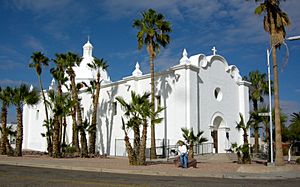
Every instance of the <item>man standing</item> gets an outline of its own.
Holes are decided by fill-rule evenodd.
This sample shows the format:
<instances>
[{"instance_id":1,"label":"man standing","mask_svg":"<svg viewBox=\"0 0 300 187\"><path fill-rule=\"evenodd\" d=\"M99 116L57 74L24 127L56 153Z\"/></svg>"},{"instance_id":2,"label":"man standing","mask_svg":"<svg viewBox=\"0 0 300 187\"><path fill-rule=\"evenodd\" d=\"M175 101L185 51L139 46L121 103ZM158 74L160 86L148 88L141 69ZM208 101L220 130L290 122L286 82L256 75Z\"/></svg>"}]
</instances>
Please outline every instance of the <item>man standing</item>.
<instances>
[{"instance_id":1,"label":"man standing","mask_svg":"<svg viewBox=\"0 0 300 187\"><path fill-rule=\"evenodd\" d=\"M180 157L180 164L183 168L187 168L188 164L188 154L187 156L188 151L187 147L184 143L184 142L180 140L178 141L179 147L178 145L178 150Z\"/></svg>"}]
</instances>

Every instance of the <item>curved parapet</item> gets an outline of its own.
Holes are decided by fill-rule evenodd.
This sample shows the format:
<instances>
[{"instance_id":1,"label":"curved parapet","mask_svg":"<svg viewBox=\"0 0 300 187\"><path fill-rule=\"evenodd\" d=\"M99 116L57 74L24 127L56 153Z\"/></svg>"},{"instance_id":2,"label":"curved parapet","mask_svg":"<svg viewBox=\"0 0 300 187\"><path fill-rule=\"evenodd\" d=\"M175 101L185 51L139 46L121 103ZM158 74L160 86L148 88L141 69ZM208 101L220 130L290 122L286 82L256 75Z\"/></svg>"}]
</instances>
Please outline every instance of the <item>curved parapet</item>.
<instances>
[{"instance_id":1,"label":"curved parapet","mask_svg":"<svg viewBox=\"0 0 300 187\"><path fill-rule=\"evenodd\" d=\"M194 55L188 58L186 50L184 50L184 54L180 62L180 64L183 64L183 62L187 62L192 65L204 69L202 70L207 70L212 64L216 62L220 62L223 63L224 67L224 71L228 73L232 79L234 79L237 83L243 80L239 72L239 69L234 65L228 65L228 63L226 59L223 56L216 54L216 50L214 47L213 50L214 54L212 55L207 56L204 54L200 54Z\"/></svg>"}]
</instances>

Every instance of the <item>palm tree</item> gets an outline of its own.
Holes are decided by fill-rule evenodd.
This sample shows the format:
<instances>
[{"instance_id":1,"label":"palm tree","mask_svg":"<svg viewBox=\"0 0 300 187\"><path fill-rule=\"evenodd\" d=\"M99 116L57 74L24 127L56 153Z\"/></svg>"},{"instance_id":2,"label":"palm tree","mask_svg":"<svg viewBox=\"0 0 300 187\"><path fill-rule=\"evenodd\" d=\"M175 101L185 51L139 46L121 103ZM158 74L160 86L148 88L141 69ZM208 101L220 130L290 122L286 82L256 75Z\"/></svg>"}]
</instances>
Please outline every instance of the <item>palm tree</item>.
<instances>
[{"instance_id":1,"label":"palm tree","mask_svg":"<svg viewBox=\"0 0 300 187\"><path fill-rule=\"evenodd\" d=\"M137 165L137 157L130 142L130 139L128 135L128 131L130 130L130 125L127 125L131 123L130 122L129 120L126 124L123 117L121 118L122 120L122 130L124 131L125 135L124 139L126 148L126 151L128 155L129 164L132 165Z\"/></svg>"},{"instance_id":2,"label":"palm tree","mask_svg":"<svg viewBox=\"0 0 300 187\"><path fill-rule=\"evenodd\" d=\"M72 115L73 111L72 109L73 109L76 103L72 100L71 95L69 93L65 93L63 96L63 100L62 101L63 105L62 109L63 123L62 141L62 148L65 148L66 146L66 140L65 142L66 136L66 129L67 125L66 120L67 116L68 116ZM64 152L64 149L63 150Z\"/></svg>"},{"instance_id":3,"label":"palm tree","mask_svg":"<svg viewBox=\"0 0 300 187\"><path fill-rule=\"evenodd\" d=\"M5 153L9 156L13 156L14 155L14 151L10 144L9 140L7 138L6 142L7 140L6 145L6 149L7 153ZM14 136L14 137L16 136L16 132L13 128L13 125L9 125L11 126L7 126L6 129L7 137L10 136ZM4 132L1 126L0 128L0 132L2 133ZM1 139L0 142L1 144Z\"/></svg>"},{"instance_id":4,"label":"palm tree","mask_svg":"<svg viewBox=\"0 0 300 187\"><path fill-rule=\"evenodd\" d=\"M240 122L236 122L236 128L239 130L243 130L243 138L244 144L249 144L248 137L248 131L251 125L251 118L246 124L243 116L240 112L239 117L240 115Z\"/></svg>"},{"instance_id":5,"label":"palm tree","mask_svg":"<svg viewBox=\"0 0 300 187\"><path fill-rule=\"evenodd\" d=\"M276 154L275 163L278 167L284 165L282 146L281 128L280 115L279 87L278 68L276 57L276 49L280 47L284 40L286 36L285 27L291 24L287 14L280 9L280 0L264 0L260 4L255 10L255 14L259 15L264 14L264 20L263 24L265 31L270 34L270 41L272 56L273 63L274 81L274 96L275 118L275 126L276 142L275 140L276 148ZM256 2L262 0L255 0Z\"/></svg>"},{"instance_id":6,"label":"palm tree","mask_svg":"<svg viewBox=\"0 0 300 187\"><path fill-rule=\"evenodd\" d=\"M184 138L189 145L189 150L188 155L189 159L195 158L194 157L194 145L199 144L201 144L208 141L206 138L202 137L202 133L203 135L204 131L200 131L195 135L192 127L190 130L186 128L181 128L183 134L182 134Z\"/></svg>"},{"instance_id":7,"label":"palm tree","mask_svg":"<svg viewBox=\"0 0 300 187\"><path fill-rule=\"evenodd\" d=\"M258 102L263 102L264 100L263 96L267 94L268 94L268 84L267 75L264 73L261 74L257 69L256 71L249 72L249 78L247 77L244 79L252 83L250 87L250 95L249 93L250 100L252 100L253 105L253 109L256 114L258 110ZM253 126L255 140L254 149L257 154L259 150L259 128L260 128L258 123L253 123L252 128Z\"/></svg>"},{"instance_id":8,"label":"palm tree","mask_svg":"<svg viewBox=\"0 0 300 187\"><path fill-rule=\"evenodd\" d=\"M122 117L123 128L122 128L125 134L125 139L124 137L127 153L128 153L129 163L132 165L145 165L146 157L145 158L146 144L147 134L148 122L151 118L154 120L153 123L154 124L160 123L163 119L158 117L159 113L164 109L158 108L159 109L152 114L151 108L152 104L149 100L150 95L149 93L145 93L141 96L135 93L136 92L131 92L131 102L127 103L122 97L116 97L116 99L120 104L125 113L124 112L124 116L129 120L126 123ZM129 141L128 130L132 129L134 133L134 143L133 147ZM142 137L140 137L140 126L143 126L142 133Z\"/></svg>"},{"instance_id":9,"label":"palm tree","mask_svg":"<svg viewBox=\"0 0 300 187\"><path fill-rule=\"evenodd\" d=\"M300 138L300 112L296 113L295 111L292 115L291 113L291 119L290 121L291 123L289 127L289 130L291 134L290 134L292 141L298 140L299 142Z\"/></svg>"},{"instance_id":10,"label":"palm tree","mask_svg":"<svg viewBox=\"0 0 300 187\"><path fill-rule=\"evenodd\" d=\"M38 80L39 81L40 89L42 93L43 100L45 109L46 121L47 123L49 119L48 113L48 109L46 103L46 99L45 95L41 78L42 69L42 65L44 66L48 66L49 64L49 60L43 53L39 52L34 52L31 57L31 61L32 61L29 65L30 68L34 68L37 74ZM52 141L50 136L47 136L47 149L48 153L51 153L52 151ZM48 126L46 126L47 128L47 132L48 134L50 130Z\"/></svg>"},{"instance_id":11,"label":"palm tree","mask_svg":"<svg viewBox=\"0 0 300 187\"><path fill-rule=\"evenodd\" d=\"M64 84L69 80L67 79L69 78L65 77L66 65L65 60L66 62L66 54L56 54L56 58L54 61L54 62L56 65L56 67L50 70L53 76L57 81L58 79L58 93L62 94L62 85L66 85ZM80 152L79 141L77 124L76 113L76 106L74 106L71 112L72 120L72 141L73 145L75 148L77 153L79 153ZM71 89L72 88L68 88L70 92L72 92Z\"/></svg>"},{"instance_id":12,"label":"palm tree","mask_svg":"<svg viewBox=\"0 0 300 187\"><path fill-rule=\"evenodd\" d=\"M62 95L57 94L54 90L50 90L48 93L48 94L50 101L50 107L53 112L53 116L49 122L51 121L52 122L51 126L53 126L52 136L53 144L53 149L52 156L55 158L57 158L61 156L60 148L59 129L60 129L59 118L61 116L62 112L64 106L62 102Z\"/></svg>"},{"instance_id":13,"label":"palm tree","mask_svg":"<svg viewBox=\"0 0 300 187\"><path fill-rule=\"evenodd\" d=\"M17 117L17 124L16 143L16 150L15 155L18 156L22 156L22 151L23 133L23 107L25 104L29 105L33 105L38 103L39 101L39 95L36 89L32 88L32 89L27 86L28 85L22 84L21 83L20 87L15 88L13 91L13 95L12 99L13 103L16 107Z\"/></svg>"},{"instance_id":14,"label":"palm tree","mask_svg":"<svg viewBox=\"0 0 300 187\"><path fill-rule=\"evenodd\" d=\"M170 22L166 21L164 16L152 9L148 9L150 10L142 12L142 18L139 20L134 20L133 27L137 28L139 31L137 35L138 45L138 49L141 49L145 45L150 58L149 62L150 62L151 89L151 103L155 103L155 96L154 73L154 60L157 55L160 51L160 46L166 47L170 43L170 38L168 34L171 32L171 26ZM154 124L151 124L151 149L150 158L155 160L156 156L155 133L155 128ZM155 105L153 104L152 109L153 113L155 110Z\"/></svg>"},{"instance_id":15,"label":"palm tree","mask_svg":"<svg viewBox=\"0 0 300 187\"><path fill-rule=\"evenodd\" d=\"M265 141L269 147L271 146L270 143L270 119L269 117L261 116L257 115L260 113L268 113L269 111L269 107L267 106L262 106L255 112L256 111L251 112L251 114L250 115L254 117L250 117L254 120L256 120L257 121L253 124L262 123L263 125L263 126L265 133ZM268 151L268 155L271 156L271 151L269 148Z\"/></svg>"},{"instance_id":16,"label":"palm tree","mask_svg":"<svg viewBox=\"0 0 300 187\"><path fill-rule=\"evenodd\" d=\"M120 104L125 113L124 112L124 116L129 120L125 123L123 117L122 120L123 126L122 128L125 134L125 144L127 148L129 163L135 165L140 165L139 160L141 144L140 131L140 127L143 121L142 120L141 112L142 105L146 104L146 102L150 103L148 99L150 95L146 93L145 92L143 96L138 95L134 92L132 90L131 95L131 101L132 102L128 103L121 97L116 97L116 99ZM133 147L129 141L129 138L127 133L128 129L132 129L134 133L134 138Z\"/></svg>"},{"instance_id":17,"label":"palm tree","mask_svg":"<svg viewBox=\"0 0 300 187\"><path fill-rule=\"evenodd\" d=\"M73 66L74 68L76 64L78 67L82 59L79 55L69 52L66 55L65 61L64 62L65 66L67 69L66 71L69 77L71 84L71 88L72 98L76 104L75 103L76 108L77 122L77 126L82 126L83 121L82 118L81 105L78 96L78 88L76 84L75 79L76 75L73 69ZM86 157L88 156L87 139L86 141L85 131L81 128L80 129L80 135L81 153L81 157Z\"/></svg>"},{"instance_id":18,"label":"palm tree","mask_svg":"<svg viewBox=\"0 0 300 187\"><path fill-rule=\"evenodd\" d=\"M263 96L268 94L268 83L267 76L265 73L261 73L257 70L249 73L249 77L244 77L245 80L251 82L250 91L250 96L249 94L250 101L251 99L253 103L253 107L254 111L257 111L258 109L258 105L259 101L260 103L264 102L264 100Z\"/></svg>"},{"instance_id":19,"label":"palm tree","mask_svg":"<svg viewBox=\"0 0 300 187\"><path fill-rule=\"evenodd\" d=\"M251 160L249 150L248 133L248 131L251 125L251 118L246 124L243 116L240 112L240 122L236 122L237 126L235 127L239 130L243 129L243 139L244 143L243 146L240 147L241 152L243 153L243 157L242 159L243 163L251 163Z\"/></svg>"},{"instance_id":20,"label":"palm tree","mask_svg":"<svg viewBox=\"0 0 300 187\"><path fill-rule=\"evenodd\" d=\"M55 54L56 58L52 61L55 63L55 67L51 68L50 72L55 80L57 80L58 84L57 89L57 94L53 91L49 91L49 97L51 101L52 106L52 110L57 107L59 107L55 105L59 105L56 103L60 103L56 100L60 100L63 98L62 87L67 81L68 80L65 75L66 68L65 63L66 55L64 54ZM62 129L63 120L63 116L61 115L61 111L60 113L56 111L51 121L52 123L45 124L53 127L52 131L53 147L53 157L60 157L60 135L61 137L60 129Z\"/></svg>"},{"instance_id":21,"label":"palm tree","mask_svg":"<svg viewBox=\"0 0 300 187\"><path fill-rule=\"evenodd\" d=\"M95 92L92 92L93 105L93 109L91 125L90 133L89 138L89 153L91 154L95 154L95 153L96 132L97 116L97 115L99 99L101 83L100 76L101 78L101 73L100 75L101 70L106 70L108 66L106 62L102 57L101 59L93 58L95 59L91 62L93 63L88 63L88 66L92 69L97 71L96 80L96 81L91 83L91 87L87 90L92 91L93 89L93 85L95 89Z\"/></svg>"},{"instance_id":22,"label":"palm tree","mask_svg":"<svg viewBox=\"0 0 300 187\"><path fill-rule=\"evenodd\" d=\"M7 112L8 108L12 101L12 89L9 87L4 88L6 89L1 89L1 86L0 88L0 100L2 104L1 109L1 113L2 133L0 149L0 154L4 155L6 154L10 155L12 152L12 150L8 140L8 130L6 124L7 126Z\"/></svg>"},{"instance_id":23,"label":"palm tree","mask_svg":"<svg viewBox=\"0 0 300 187\"><path fill-rule=\"evenodd\" d=\"M67 116L71 114L71 110L75 104L73 100L71 98L69 93L67 93L60 95L53 90L49 90L49 98L51 102L50 107L53 112L53 118L49 121L52 121L54 127L53 130L53 158L57 158L61 156L61 147L64 148L65 146L66 125L66 116ZM56 124L59 124L58 120L62 118L64 119L64 120L61 127Z\"/></svg>"}]
</instances>

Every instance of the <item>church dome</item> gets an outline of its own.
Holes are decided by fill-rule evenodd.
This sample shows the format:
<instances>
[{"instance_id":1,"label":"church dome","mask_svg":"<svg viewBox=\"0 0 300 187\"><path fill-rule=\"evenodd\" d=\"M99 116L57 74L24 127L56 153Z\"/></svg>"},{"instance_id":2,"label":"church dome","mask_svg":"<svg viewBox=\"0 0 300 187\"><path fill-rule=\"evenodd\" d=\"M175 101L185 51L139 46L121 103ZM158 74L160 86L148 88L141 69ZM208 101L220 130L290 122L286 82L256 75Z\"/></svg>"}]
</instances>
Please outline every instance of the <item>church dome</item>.
<instances>
[{"instance_id":1,"label":"church dome","mask_svg":"<svg viewBox=\"0 0 300 187\"><path fill-rule=\"evenodd\" d=\"M90 80L92 80L96 79L97 72L89 67L88 64L93 62L94 60L94 56L93 58L92 54L93 47L89 40L84 44L83 49L83 53L82 60L79 66L77 66L73 68L75 72L76 76L76 82L84 82L87 84L89 84ZM101 75L101 79L105 81L103 82L110 82L110 79L106 71L101 69L100 71Z\"/></svg>"}]
</instances>

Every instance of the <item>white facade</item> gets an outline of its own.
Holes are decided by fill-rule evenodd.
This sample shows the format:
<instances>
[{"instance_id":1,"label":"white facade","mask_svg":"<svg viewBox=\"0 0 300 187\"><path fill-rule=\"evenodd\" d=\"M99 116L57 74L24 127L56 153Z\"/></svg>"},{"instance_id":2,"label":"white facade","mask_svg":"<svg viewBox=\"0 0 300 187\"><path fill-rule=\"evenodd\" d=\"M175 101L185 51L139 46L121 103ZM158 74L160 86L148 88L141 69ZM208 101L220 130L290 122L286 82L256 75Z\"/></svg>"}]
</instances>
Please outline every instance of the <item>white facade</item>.
<instances>
[{"instance_id":1,"label":"white facade","mask_svg":"<svg viewBox=\"0 0 300 187\"><path fill-rule=\"evenodd\" d=\"M179 139L183 139L181 129L182 127L193 128L195 132L204 131L203 136L207 138L215 147L215 152L224 153L226 149L230 148L231 143L236 142L242 145L242 132L236 129L236 122L239 122L239 112L248 120L249 116L249 100L248 89L249 83L242 80L237 67L233 65L229 66L225 58L216 54L215 48L213 48L213 54L208 56L202 54L198 54L189 57L185 49L182 58L178 61L178 65L172 67L162 72L157 72L155 77L156 93L157 99L161 106L167 108L161 113L164 119L161 124L156 125L156 139L168 140L170 145L175 145ZM125 154L124 143L115 143L124 139L124 133L121 128L121 117L123 113L120 106L115 99L118 96L122 96L125 100L130 101L131 91L141 94L150 90L150 74L143 75L139 68L138 62L132 75L112 83L106 71L102 71L101 74L103 80L99 100L96 149L102 154L115 155L121 156ZM44 151L46 151L46 139L39 135L46 130L42 125L45 115L43 102L33 107L28 106L24 106L24 143L23 148ZM93 46L88 41L83 48L83 60L79 67L74 68L76 75L76 81L89 83L89 81L95 78L96 73L91 71L87 66L87 63L93 60L92 53ZM82 99L81 103L84 109L84 117L90 119L92 112L92 100L90 95L86 93L80 93ZM71 117L68 121L67 139L70 144L72 139L71 121ZM48 89L55 88L54 81ZM150 127L148 137L150 140Z\"/></svg>"}]
</instances>

